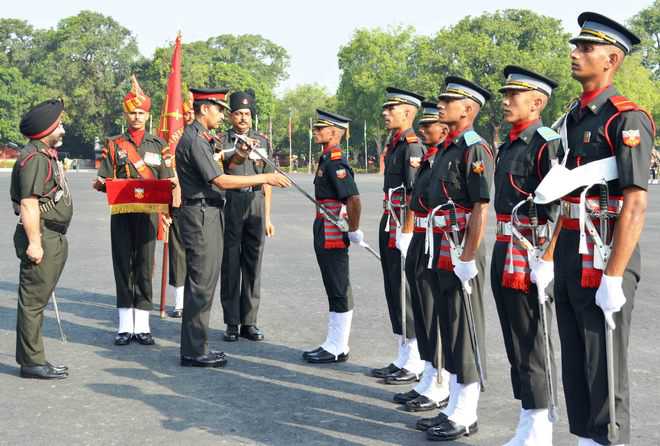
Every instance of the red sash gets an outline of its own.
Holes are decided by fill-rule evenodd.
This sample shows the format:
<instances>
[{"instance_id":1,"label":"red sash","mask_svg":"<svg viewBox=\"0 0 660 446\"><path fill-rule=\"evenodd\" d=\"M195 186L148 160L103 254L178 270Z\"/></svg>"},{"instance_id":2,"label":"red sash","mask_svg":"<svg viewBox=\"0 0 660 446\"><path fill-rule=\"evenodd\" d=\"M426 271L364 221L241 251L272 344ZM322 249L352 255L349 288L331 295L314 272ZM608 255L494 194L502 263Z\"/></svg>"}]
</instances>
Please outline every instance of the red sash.
<instances>
[{"instance_id":1,"label":"red sash","mask_svg":"<svg viewBox=\"0 0 660 446\"><path fill-rule=\"evenodd\" d=\"M347 246L344 240L344 233L334 224L321 213L317 213L317 218L323 220L324 228L324 249L342 249L347 247ZM330 199L323 199L319 201L329 213L340 218L342 217L341 212L342 203L336 200Z\"/></svg>"},{"instance_id":2,"label":"red sash","mask_svg":"<svg viewBox=\"0 0 660 446\"><path fill-rule=\"evenodd\" d=\"M151 180L157 179L150 168L146 165L144 161L137 151L134 145L129 141L122 138L118 138L113 141L111 140L110 142L126 152L130 163L132 164L142 179ZM116 147L111 147L110 150L113 162L113 167L115 164L115 155Z\"/></svg>"}]
</instances>

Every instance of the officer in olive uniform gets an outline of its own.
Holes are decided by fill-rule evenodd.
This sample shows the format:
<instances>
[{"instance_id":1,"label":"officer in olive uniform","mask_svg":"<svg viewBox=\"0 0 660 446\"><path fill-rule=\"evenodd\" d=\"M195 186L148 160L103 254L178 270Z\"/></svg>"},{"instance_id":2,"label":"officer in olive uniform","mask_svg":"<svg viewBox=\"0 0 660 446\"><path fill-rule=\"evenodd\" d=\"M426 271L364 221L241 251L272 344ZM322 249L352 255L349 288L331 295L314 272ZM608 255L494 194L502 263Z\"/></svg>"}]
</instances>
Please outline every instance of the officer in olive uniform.
<instances>
[{"instance_id":1,"label":"officer in olive uniform","mask_svg":"<svg viewBox=\"0 0 660 446\"><path fill-rule=\"evenodd\" d=\"M560 205L561 223L555 230L556 251L548 250L534 272L538 281L547 283L554 273L554 293L562 356L562 374L570 432L577 436L579 445L630 444L630 409L627 355L634 299L641 272L641 259L638 243L643 226L646 205L650 158L654 148L655 126L651 117L630 100L620 95L612 84L615 74L626 56L641 40L620 24L599 14L586 12L578 16L581 32L570 41L576 46L571 53L572 77L582 84L583 94L571 107L560 123L561 146L558 156L567 169L581 168L582 172L543 189L546 194L553 189L563 195ZM615 397L615 413L611 414L608 407L608 378L606 362L606 323L613 332L613 352ZM568 191L574 179L593 177L608 180L606 187L598 184L586 191L584 186ZM581 229L580 216L583 208L592 212L593 232ZM604 234L600 227L600 196L608 202ZM616 420L618 435L608 438L610 415ZM616 168L604 169L593 161L606 159ZM608 253L593 245L600 238L606 248L609 244L612 251ZM590 169L598 170L591 175Z\"/></svg>"},{"instance_id":2,"label":"officer in olive uniform","mask_svg":"<svg viewBox=\"0 0 660 446\"><path fill-rule=\"evenodd\" d=\"M545 292L539 293L531 283L529 258L526 250L512 233L512 214L514 207L531 195L550 168L550 160L556 158L560 137L555 131L542 125L540 116L557 84L551 79L526 69L515 66L508 66L504 69L505 83L500 89L504 96L502 107L505 121L512 126L507 139L499 148L496 160L494 205L497 216L497 233L491 261L491 286L497 309L509 363L514 398L521 401L520 419L514 438L505 446L515 446L525 444L552 446L552 425L548 417L548 400L545 370L545 347L539 306L544 304L547 324L551 328L551 304ZM517 219L525 225L529 225L530 205L540 226L536 231L536 237L532 237L531 228L513 225L526 239L540 247L540 241L549 239L548 220L554 220L553 207L539 206L529 202L516 209ZM550 343L550 358L554 357Z\"/></svg>"},{"instance_id":3,"label":"officer in olive uniform","mask_svg":"<svg viewBox=\"0 0 660 446\"><path fill-rule=\"evenodd\" d=\"M143 345L153 345L155 342L151 334L149 320L153 297L152 281L157 229L157 215L142 213L111 214L111 238L113 265L116 288L119 325L115 341L115 345L129 345L133 339ZM105 179L166 179L174 177L169 146L164 140L145 131L145 125L148 120L151 107L151 100L141 89L133 75L131 91L125 96L123 103L128 130L123 134L108 138L104 147L95 188L100 191L105 191Z\"/></svg>"},{"instance_id":4,"label":"officer in olive uniform","mask_svg":"<svg viewBox=\"0 0 660 446\"><path fill-rule=\"evenodd\" d=\"M353 312L353 299L349 277L349 259L348 252L349 242L360 244L365 239L359 227L361 205L358 190L354 180L354 174L340 147L341 139L349 127L350 119L327 111L317 110L318 117L313 127L315 143L323 145L323 152L319 161L314 181L316 198L326 212L337 218L344 218L343 208L345 207L348 224L348 233L341 231L323 212L318 211L313 225L314 247L328 299L329 307L328 331L326 339L320 347L303 353L303 358L308 362L316 364L347 361L349 354L348 344Z\"/></svg>"},{"instance_id":5,"label":"officer in olive uniform","mask_svg":"<svg viewBox=\"0 0 660 446\"><path fill-rule=\"evenodd\" d=\"M272 173L248 176L224 175L223 167L219 158L214 158L213 137L209 132L219 127L223 120L223 111L228 107L225 101L227 89L192 89L195 121L186 127L176 149L176 168L182 191L182 203L179 216L181 234L186 253L186 278L184 288L184 302L181 337L181 366L222 367L227 361L224 353L208 349L208 327L213 298L219 276L223 250L223 223L224 189L233 189L268 184L281 187L289 186L290 182L281 175Z\"/></svg>"},{"instance_id":6,"label":"officer in olive uniform","mask_svg":"<svg viewBox=\"0 0 660 446\"><path fill-rule=\"evenodd\" d=\"M226 192L224 246L221 277L221 300L223 308L224 322L228 325L223 338L227 341L237 341L239 336L255 341L264 340L264 335L256 325L260 298L261 264L266 233L272 235L274 226L270 223L271 191L270 186L264 185L231 190ZM246 157L242 156L240 151L236 152L236 134L245 135L255 143L255 149L261 150L264 155L268 156L270 144L266 137L252 129L252 113L254 106L254 99L249 93L235 92L230 95L230 118L233 127L220 137L220 144L225 155L224 174L248 176L272 172L272 168L261 160L256 153Z\"/></svg>"},{"instance_id":7,"label":"officer in olive uniform","mask_svg":"<svg viewBox=\"0 0 660 446\"><path fill-rule=\"evenodd\" d=\"M415 388L407 392L395 394L394 401L404 405L408 411L416 412L445 407L448 401L449 389L449 373L442 369L442 384L438 383L437 371L433 365L436 355L437 344L431 343L430 332L433 325L433 291L437 286L437 277L432 268L433 257L429 258L427 251L427 237L439 238L432 232L427 234L429 209L425 205L423 194L429 186L429 180L432 166L438 151L438 146L443 143L449 131L447 125L439 121L437 102L422 102L423 114L419 121L419 134L426 147L426 150L417 173L411 194L410 211L405 218L409 219L407 226L413 227L412 237L406 254L406 276L410 286L412 311L414 315L415 333L420 357L424 362L424 370L422 378Z\"/></svg>"},{"instance_id":8,"label":"officer in olive uniform","mask_svg":"<svg viewBox=\"0 0 660 446\"><path fill-rule=\"evenodd\" d=\"M387 203L390 202L395 206L394 211L398 217L401 213L400 207L408 204L401 203L403 195L408 200L421 159L424 154L424 146L415 134L412 126L423 97L411 92L391 87L386 89L386 100L383 105L383 115L386 127L393 133L384 154L385 169L383 190L385 194L384 211L379 228L379 244L384 281L385 295L393 331L398 341L399 349L397 359L388 365L371 371L372 376L383 378L386 384L406 384L419 379L424 367L418 351L408 285L406 291L405 311L406 317L406 333L402 333L401 282L401 264L411 238L412 227L403 228L403 231L397 230L395 220L390 214Z\"/></svg>"},{"instance_id":9,"label":"officer in olive uniform","mask_svg":"<svg viewBox=\"0 0 660 446\"><path fill-rule=\"evenodd\" d=\"M173 205L171 211L171 220L168 239L169 287L174 297L174 309L167 314L173 318L181 318L183 313L184 285L186 273L185 266L185 250L181 237L178 220L181 197L181 190L177 180L177 185L173 191ZM188 91L188 96L183 103L183 118L186 125L192 124L194 117L192 94ZM173 169L176 165L176 153L172 153L172 163Z\"/></svg>"},{"instance_id":10,"label":"officer in olive uniform","mask_svg":"<svg viewBox=\"0 0 660 446\"><path fill-rule=\"evenodd\" d=\"M450 374L450 396L448 404L437 417L418 420L417 427L426 431L429 440L449 441L477 432L477 406L481 389L475 351L472 347L465 302L466 296L465 290L471 287L470 299L482 369L485 377L485 321L483 309L483 291L486 254L482 241L487 219L488 205L492 195L491 186L494 164L492 151L484 139L473 130L473 124L481 108L490 97L489 92L472 81L452 76L445 79L446 89L440 94L438 104L440 121L448 125L449 133L434 160L427 189L423 194L426 208L431 209L427 218L432 219L432 228L440 233L440 241L432 247L437 261L433 266L437 275L437 287L432 291L435 299L433 325L430 331L431 342L437 342L439 323L444 367ZM452 232L450 199L455 205L456 224L462 248L462 253L451 253L449 239L456 235Z\"/></svg>"},{"instance_id":11,"label":"officer in olive uniform","mask_svg":"<svg viewBox=\"0 0 660 446\"><path fill-rule=\"evenodd\" d=\"M16 360L20 367L20 375L25 378L61 379L68 377L68 368L64 366L54 366L46 360L42 336L43 313L63 270L68 254L68 244L65 236L73 213L72 200L62 164L58 160L57 148L61 146L64 133L61 121L64 106L62 100L49 100L37 105L24 115L20 124L20 132L30 140L21 151L12 171L10 193L14 211L20 218L14 234L14 243L16 254L20 261L16 334Z\"/></svg>"}]
</instances>

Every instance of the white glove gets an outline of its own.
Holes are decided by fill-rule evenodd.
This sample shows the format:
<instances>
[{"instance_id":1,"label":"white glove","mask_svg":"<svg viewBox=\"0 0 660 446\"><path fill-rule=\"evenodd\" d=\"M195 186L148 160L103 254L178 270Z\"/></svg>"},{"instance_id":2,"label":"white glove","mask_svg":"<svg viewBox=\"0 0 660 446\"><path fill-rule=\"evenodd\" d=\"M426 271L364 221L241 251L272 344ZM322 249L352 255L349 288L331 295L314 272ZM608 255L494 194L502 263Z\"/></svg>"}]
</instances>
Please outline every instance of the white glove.
<instances>
[{"instance_id":1,"label":"white glove","mask_svg":"<svg viewBox=\"0 0 660 446\"><path fill-rule=\"evenodd\" d=\"M413 233L401 233L403 232L397 234L396 241L395 245L397 249L399 249L404 257L406 257L408 249L412 239Z\"/></svg>"},{"instance_id":2,"label":"white glove","mask_svg":"<svg viewBox=\"0 0 660 446\"><path fill-rule=\"evenodd\" d=\"M613 331L617 327L613 319L613 314L619 311L626 302L626 298L623 292L622 285L622 277L610 276L603 274L600 284L595 296L596 303L603 311L606 322Z\"/></svg>"},{"instance_id":3,"label":"white glove","mask_svg":"<svg viewBox=\"0 0 660 446\"><path fill-rule=\"evenodd\" d=\"M537 296L540 304L545 304L547 297L546 290L548 286L552 281L554 277L554 261L547 261L540 258L530 264L531 269L530 278L531 282L537 284Z\"/></svg>"},{"instance_id":4,"label":"white glove","mask_svg":"<svg viewBox=\"0 0 660 446\"><path fill-rule=\"evenodd\" d=\"M357 230L352 232L348 232L348 236L351 243L360 244L364 241L364 234L362 230L358 229Z\"/></svg>"},{"instance_id":5,"label":"white glove","mask_svg":"<svg viewBox=\"0 0 660 446\"><path fill-rule=\"evenodd\" d=\"M460 258L454 266L454 273L470 293L471 289L469 285L469 280L477 276L478 272L475 260L467 261L461 261Z\"/></svg>"}]
</instances>

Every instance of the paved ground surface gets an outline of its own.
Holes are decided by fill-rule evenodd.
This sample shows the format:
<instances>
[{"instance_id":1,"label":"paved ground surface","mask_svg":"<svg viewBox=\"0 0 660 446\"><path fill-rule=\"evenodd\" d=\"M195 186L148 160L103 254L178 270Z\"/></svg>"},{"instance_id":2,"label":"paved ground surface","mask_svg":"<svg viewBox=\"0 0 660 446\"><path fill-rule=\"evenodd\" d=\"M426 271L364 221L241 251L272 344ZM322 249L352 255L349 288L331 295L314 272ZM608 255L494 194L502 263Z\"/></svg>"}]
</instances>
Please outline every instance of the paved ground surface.
<instances>
[{"instance_id":1,"label":"paved ground surface","mask_svg":"<svg viewBox=\"0 0 660 446\"><path fill-rule=\"evenodd\" d=\"M394 390L365 375L370 367L386 365L394 356L394 344L386 317L379 264L358 248L352 248L351 267L356 309L351 340L351 361L340 365L322 367L305 365L300 358L301 350L316 346L325 336L327 304L313 252L311 236L312 207L297 191L276 191L274 217L278 233L266 246L260 324L268 337L262 344L245 341L229 344L222 342L222 317L218 298L213 309L210 338L211 346L227 350L231 361L225 370L184 369L178 366L179 321L151 318L157 346L115 347L112 342L117 325L109 237L109 217L103 196L91 189L92 173L71 173L76 210L70 233L70 257L56 292L70 343L60 343L52 307L46 311L45 332L48 358L71 366L71 378L61 382L43 382L20 379L14 359L17 263L11 242L15 220L8 201L9 174L0 172L0 189L6 192L0 203L0 254L0 324L0 444L38 444L61 445L81 444L128 445L162 444L367 445L427 445L423 434L412 429L417 416L405 412L390 402ZM656 285L660 262L660 195L653 193L643 240L644 272L636 303L630 353L634 445L660 445L660 360L658 323L660 300ZM487 293L489 389L481 397L478 434L454 444L497 445L507 441L516 424L519 407L512 399L504 350L492 297ZM377 221L381 206L380 177L364 176L357 178L363 197L363 225L369 242L377 244ZM556 428L555 445L573 445L564 416ZM311 191L311 176L298 176L299 181ZM492 244L492 226L487 242Z\"/></svg>"}]
</instances>

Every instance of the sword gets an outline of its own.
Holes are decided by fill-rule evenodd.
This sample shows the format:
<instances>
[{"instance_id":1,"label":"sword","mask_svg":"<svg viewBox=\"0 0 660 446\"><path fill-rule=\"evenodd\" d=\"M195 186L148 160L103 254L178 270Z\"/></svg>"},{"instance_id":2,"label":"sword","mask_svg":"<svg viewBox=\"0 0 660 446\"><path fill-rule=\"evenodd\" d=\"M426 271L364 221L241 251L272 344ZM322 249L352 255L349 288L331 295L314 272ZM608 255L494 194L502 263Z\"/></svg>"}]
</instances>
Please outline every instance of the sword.
<instances>
[{"instance_id":1,"label":"sword","mask_svg":"<svg viewBox=\"0 0 660 446\"><path fill-rule=\"evenodd\" d=\"M546 384L546 392L548 400L548 418L551 423L557 422L558 418L557 400L552 371L552 362L550 344L550 338L545 305L539 301L539 311L544 347L545 376ZM520 203L528 202L529 208L528 212L532 234L531 251L528 248L528 256L531 256L530 260L538 255L538 234L537 232L539 225L537 210L536 206L531 195L528 199ZM545 296L545 290L537 286L537 291L540 295ZM517 210L519 206L516 206L511 214L517 215ZM512 225L518 221L517 217L512 221Z\"/></svg>"},{"instance_id":2,"label":"sword","mask_svg":"<svg viewBox=\"0 0 660 446\"><path fill-rule=\"evenodd\" d=\"M258 150L252 150L251 153L255 153L268 165L276 171L287 178L297 190L301 193L316 206L320 213L333 224L339 228L341 232L348 232L349 228L346 220L336 215L330 211L299 185L295 181L290 175L277 166L276 166L274 162ZM364 241L359 245L380 260L380 255L369 245ZM252 145L249 140L245 135L235 134L235 138L245 144L252 149Z\"/></svg>"},{"instance_id":3,"label":"sword","mask_svg":"<svg viewBox=\"0 0 660 446\"><path fill-rule=\"evenodd\" d=\"M481 390L485 392L485 376L483 370L480 351L474 318L474 314L471 299L471 293L472 289L469 282L461 282L461 288L459 289L464 305L470 339L474 355L475 363L479 376L479 381L481 386ZM450 249L455 250L461 246L460 237L460 229L457 222L456 207L454 203L450 200L449 210L450 224Z\"/></svg>"},{"instance_id":4,"label":"sword","mask_svg":"<svg viewBox=\"0 0 660 446\"><path fill-rule=\"evenodd\" d=\"M609 443L614 443L618 440L619 434L619 427L616 422L615 390L614 361L613 332L606 320L604 320L605 330L606 363L607 367L608 400L609 412L608 435ZM607 183L604 181L599 188L599 207L600 235L603 245L607 247L608 239L608 223L609 216L608 212L609 200L609 191ZM607 259L604 259L604 266L606 265Z\"/></svg>"},{"instance_id":5,"label":"sword","mask_svg":"<svg viewBox=\"0 0 660 446\"><path fill-rule=\"evenodd\" d=\"M387 205L389 212L390 218L394 219L397 229L401 232L405 223L406 217L406 192L404 184L388 190L388 196ZM405 344L407 339L406 334L407 329L406 325L406 285L405 262L405 253L400 252L400 289L401 321L403 344ZM401 190L401 196L399 205L394 205L392 201L392 196L399 190ZM398 208L400 213L398 218L394 208Z\"/></svg>"},{"instance_id":6,"label":"sword","mask_svg":"<svg viewBox=\"0 0 660 446\"><path fill-rule=\"evenodd\" d=\"M62 325L58 307L56 297L54 291L53 291L51 295L51 297L58 326L61 338L63 343L67 343L67 339L64 333Z\"/></svg>"}]
</instances>

